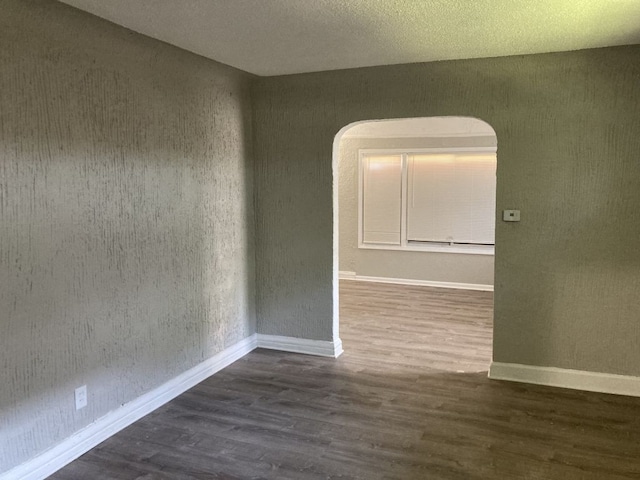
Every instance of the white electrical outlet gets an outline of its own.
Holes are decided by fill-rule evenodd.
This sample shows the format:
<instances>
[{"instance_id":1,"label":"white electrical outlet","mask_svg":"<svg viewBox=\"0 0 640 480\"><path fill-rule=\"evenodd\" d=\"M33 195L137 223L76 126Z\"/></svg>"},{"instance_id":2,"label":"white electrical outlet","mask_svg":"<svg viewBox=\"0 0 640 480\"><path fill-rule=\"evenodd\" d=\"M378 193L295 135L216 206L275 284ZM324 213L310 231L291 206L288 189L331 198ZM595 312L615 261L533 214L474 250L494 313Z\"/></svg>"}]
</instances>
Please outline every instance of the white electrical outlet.
<instances>
[{"instance_id":1,"label":"white electrical outlet","mask_svg":"<svg viewBox=\"0 0 640 480\"><path fill-rule=\"evenodd\" d=\"M75 400L76 410L79 410L87 406L87 389L86 384L75 389Z\"/></svg>"}]
</instances>

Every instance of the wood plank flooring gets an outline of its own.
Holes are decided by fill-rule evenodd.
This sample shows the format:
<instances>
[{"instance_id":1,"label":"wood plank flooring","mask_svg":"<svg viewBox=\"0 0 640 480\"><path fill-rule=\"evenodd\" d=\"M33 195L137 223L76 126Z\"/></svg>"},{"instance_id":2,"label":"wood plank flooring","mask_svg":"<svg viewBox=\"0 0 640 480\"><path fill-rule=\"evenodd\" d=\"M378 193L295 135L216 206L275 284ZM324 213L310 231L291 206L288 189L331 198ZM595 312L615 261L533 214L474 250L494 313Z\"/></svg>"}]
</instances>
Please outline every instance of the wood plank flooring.
<instances>
[{"instance_id":1,"label":"wood plank flooring","mask_svg":"<svg viewBox=\"0 0 640 480\"><path fill-rule=\"evenodd\" d=\"M488 380L487 373L491 355L492 293L343 281L341 287L341 334L346 352L337 360L258 349L95 448L51 477L55 480L252 479L430 479L554 479L573 480L640 479L640 399Z\"/></svg>"}]
</instances>

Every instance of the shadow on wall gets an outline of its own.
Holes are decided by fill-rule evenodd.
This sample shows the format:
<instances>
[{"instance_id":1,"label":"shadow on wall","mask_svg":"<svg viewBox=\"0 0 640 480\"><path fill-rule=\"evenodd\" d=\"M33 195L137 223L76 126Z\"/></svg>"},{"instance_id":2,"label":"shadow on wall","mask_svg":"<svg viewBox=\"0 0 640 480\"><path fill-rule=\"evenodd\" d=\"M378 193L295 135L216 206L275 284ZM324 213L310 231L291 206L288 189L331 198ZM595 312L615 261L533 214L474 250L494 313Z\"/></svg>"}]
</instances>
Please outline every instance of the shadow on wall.
<instances>
[{"instance_id":1,"label":"shadow on wall","mask_svg":"<svg viewBox=\"0 0 640 480\"><path fill-rule=\"evenodd\" d=\"M249 91L250 76L128 31L56 2L32 4L10 1L0 21L0 44L9 46L0 58L3 75L0 81L1 194L0 251L0 311L1 365L8 376L0 393L0 415L2 426L0 471L8 469L47 449L91 422L192 367L255 332L252 160ZM73 403L73 388L87 384L89 405L76 413Z\"/></svg>"}]
</instances>

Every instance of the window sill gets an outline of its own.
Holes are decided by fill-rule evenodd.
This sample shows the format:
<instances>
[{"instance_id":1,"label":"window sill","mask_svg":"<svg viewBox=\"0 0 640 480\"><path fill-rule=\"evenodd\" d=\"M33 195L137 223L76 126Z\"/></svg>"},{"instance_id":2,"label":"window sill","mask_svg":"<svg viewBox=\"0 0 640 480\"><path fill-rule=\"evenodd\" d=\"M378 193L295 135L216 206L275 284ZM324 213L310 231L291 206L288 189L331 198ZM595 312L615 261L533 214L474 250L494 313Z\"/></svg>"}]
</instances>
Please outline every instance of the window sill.
<instances>
[{"instance_id":1,"label":"window sill","mask_svg":"<svg viewBox=\"0 0 640 480\"><path fill-rule=\"evenodd\" d=\"M495 246L480 246L476 245L472 246L458 245L419 245L409 244L405 246L397 245L373 244L361 244L357 247L360 249L383 250L406 251L457 254L488 255L494 255L495 251Z\"/></svg>"}]
</instances>

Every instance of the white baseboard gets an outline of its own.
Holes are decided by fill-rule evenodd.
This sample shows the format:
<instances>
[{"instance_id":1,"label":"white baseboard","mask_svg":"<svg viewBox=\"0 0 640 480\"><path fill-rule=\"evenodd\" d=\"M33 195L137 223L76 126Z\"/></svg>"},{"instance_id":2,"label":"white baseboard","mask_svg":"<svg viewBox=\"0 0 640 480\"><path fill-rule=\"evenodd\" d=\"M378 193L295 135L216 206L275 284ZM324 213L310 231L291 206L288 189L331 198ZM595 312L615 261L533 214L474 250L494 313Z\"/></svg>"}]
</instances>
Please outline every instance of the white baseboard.
<instances>
[{"instance_id":1,"label":"white baseboard","mask_svg":"<svg viewBox=\"0 0 640 480\"><path fill-rule=\"evenodd\" d=\"M198 365L181 374L162 385L100 418L55 446L32 459L6 472L0 474L0 480L43 480L113 435L244 356L257 347L336 358L343 353L341 341L331 342L270 335L253 334Z\"/></svg>"},{"instance_id":2,"label":"white baseboard","mask_svg":"<svg viewBox=\"0 0 640 480\"><path fill-rule=\"evenodd\" d=\"M339 271L339 278L342 279L355 279L356 275L357 276L356 272L348 271Z\"/></svg>"},{"instance_id":3,"label":"white baseboard","mask_svg":"<svg viewBox=\"0 0 640 480\"><path fill-rule=\"evenodd\" d=\"M422 280L385 277L361 276L353 272L339 271L339 278L342 280L350 280L370 282L385 283L418 286L425 286L441 288L487 291L494 291L494 285L447 282L443 282Z\"/></svg>"},{"instance_id":4,"label":"white baseboard","mask_svg":"<svg viewBox=\"0 0 640 480\"><path fill-rule=\"evenodd\" d=\"M334 342L330 341L313 340L282 336L258 334L258 347L283 351L336 358L343 353L342 344L340 339Z\"/></svg>"},{"instance_id":5,"label":"white baseboard","mask_svg":"<svg viewBox=\"0 0 640 480\"><path fill-rule=\"evenodd\" d=\"M257 333L241 341L158 387L100 418L51 449L24 463L0 475L0 480L39 480L44 479L113 435L171 400L242 357L257 347Z\"/></svg>"},{"instance_id":6,"label":"white baseboard","mask_svg":"<svg viewBox=\"0 0 640 480\"><path fill-rule=\"evenodd\" d=\"M640 397L640 377L567 369L498 362L493 362L490 367L489 378L499 380L504 380L565 388L605 393Z\"/></svg>"}]
</instances>

